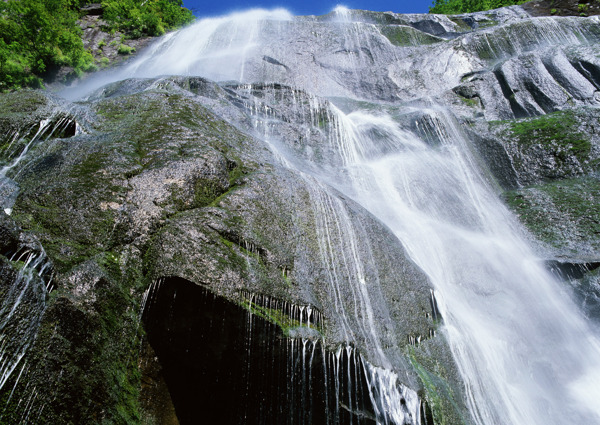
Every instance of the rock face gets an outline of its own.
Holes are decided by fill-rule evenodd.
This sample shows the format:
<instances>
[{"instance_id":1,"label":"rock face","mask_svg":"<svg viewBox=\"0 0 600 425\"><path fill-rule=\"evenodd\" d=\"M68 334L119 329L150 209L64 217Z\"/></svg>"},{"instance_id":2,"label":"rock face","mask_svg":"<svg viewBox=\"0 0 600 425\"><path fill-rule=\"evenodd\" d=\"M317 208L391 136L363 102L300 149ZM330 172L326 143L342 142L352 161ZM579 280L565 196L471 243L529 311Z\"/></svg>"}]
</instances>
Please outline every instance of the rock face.
<instances>
[{"instance_id":1,"label":"rock face","mask_svg":"<svg viewBox=\"0 0 600 425\"><path fill-rule=\"evenodd\" d=\"M34 381L54 389L47 394L63 393L60 402L40 397L40 421L87 423L100 416L109 421L140 420L136 408L137 386L136 356L122 363L139 344L142 301L150 283L176 278L208 287L212 293L234 301L229 308L243 315L245 305L264 312L265 307L250 301L255 293L297 308L314 310L313 315L298 316L299 323L281 326L288 334L323 340L329 350L350 341L375 364L382 349L395 355L398 345L408 347L413 339L426 340L437 325L432 316L430 286L423 274L406 256L401 246L386 228L358 206L305 175L278 165L265 144L232 126L203 105L217 105L236 115L242 127L247 116L239 86L220 86L200 78L169 78L154 80L131 80L110 86L88 102L66 107L36 92L23 92L4 96L4 100L25 123L15 121L23 128L36 128L38 113L18 115L21 104L30 98L39 102L39 112L61 129L57 116L78 124L75 134L58 134L52 126L49 137L31 138L27 164L18 178L18 195L6 199L3 230L7 235L5 254L6 286L18 270L15 258L25 250L18 241L26 236L41 243L34 252L45 253L52 263L53 289L43 300L43 323L37 323L35 346L29 350L36 364L19 383L15 372L6 388L27 392ZM346 263L345 233L334 229L327 237L341 252L323 253L321 226L341 226L352 227L363 242L355 256L368 257L366 275L377 311L377 332L383 333L386 346L380 348L354 315L340 315L339 308L368 308L354 286L354 275L329 271ZM301 94L281 85L254 89L257 96L280 96L282 114L290 112L283 103ZM420 389L418 374L408 366L403 384ZM342 216L320 217L316 203L334 207ZM16 140L11 149L22 150L31 136ZM442 341L432 341L428 350L445 350ZM179 397L175 405L185 411L186 402ZM446 379L456 380L450 363ZM181 413L184 423L194 423L187 413ZM296 313L281 309L293 319ZM272 316L280 309L268 307ZM15 181L4 177L5 185ZM414 348L416 360L421 348ZM62 371L56 377L50 370Z\"/></svg>"},{"instance_id":2,"label":"rock face","mask_svg":"<svg viewBox=\"0 0 600 425\"><path fill-rule=\"evenodd\" d=\"M521 8L513 7L494 11L448 17L339 10L327 16L293 18L282 12L204 22L214 44L209 45L192 28L167 36L129 66L66 93L67 98L85 94L75 102L32 90L0 96L0 165L0 277L2 302L0 336L5 357L0 384L0 401L6 405L0 423L198 423L198 416L226 423L364 423L429 424L488 423L475 413L455 344L449 344L436 297L436 273L419 263L413 245L407 244L374 203L365 206L353 165L427 147L453 155L448 140L467 140L468 161L477 164L538 241L538 251L559 272L573 267L583 272L569 277L587 316L598 318L598 272L586 273L600 265L600 221L598 108L600 100L599 18L532 18ZM461 199L449 195L443 198L452 226L483 228L476 210L452 216ZM434 188L414 196L417 204L425 206ZM356 133L348 134L350 112L354 113ZM370 125L359 126L363 112L369 112ZM192 392L193 383L206 378L201 391ZM468 273L460 271L461 285L470 283ZM230 387L237 402L226 403ZM198 53L184 57L181 47ZM193 404L201 397L202 414ZM271 400L257 410L260 398Z\"/></svg>"}]
</instances>

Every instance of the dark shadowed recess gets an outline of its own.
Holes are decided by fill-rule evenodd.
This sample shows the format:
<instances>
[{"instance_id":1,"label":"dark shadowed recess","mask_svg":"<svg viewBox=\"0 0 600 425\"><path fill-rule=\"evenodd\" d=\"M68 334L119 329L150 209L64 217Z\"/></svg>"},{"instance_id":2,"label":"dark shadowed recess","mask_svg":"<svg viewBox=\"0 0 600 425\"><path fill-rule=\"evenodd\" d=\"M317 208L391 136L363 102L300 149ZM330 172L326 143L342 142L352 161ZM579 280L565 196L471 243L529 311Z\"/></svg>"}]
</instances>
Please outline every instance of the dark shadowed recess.
<instances>
[{"instance_id":1,"label":"dark shadowed recess","mask_svg":"<svg viewBox=\"0 0 600 425\"><path fill-rule=\"evenodd\" d=\"M344 348L336 352L326 351L320 341L287 338L278 326L258 316L241 306L214 295L207 289L180 278L172 277L164 279L145 312L144 322L149 342L157 356L179 420L181 425L205 423L262 425L309 424L344 424L371 425L375 423L375 416L369 394L362 360L355 350Z\"/></svg>"}]
</instances>

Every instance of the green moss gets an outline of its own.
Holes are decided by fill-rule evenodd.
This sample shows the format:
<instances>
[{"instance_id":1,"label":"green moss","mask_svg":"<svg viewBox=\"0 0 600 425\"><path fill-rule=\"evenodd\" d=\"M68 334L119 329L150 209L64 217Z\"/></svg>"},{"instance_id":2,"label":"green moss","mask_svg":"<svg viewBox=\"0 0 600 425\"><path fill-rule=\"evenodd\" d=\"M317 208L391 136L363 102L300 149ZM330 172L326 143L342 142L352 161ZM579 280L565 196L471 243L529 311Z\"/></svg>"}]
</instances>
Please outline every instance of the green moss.
<instances>
[{"instance_id":1,"label":"green moss","mask_svg":"<svg viewBox=\"0 0 600 425\"><path fill-rule=\"evenodd\" d=\"M457 25L457 32L466 32L471 30L472 29L463 19L456 17L451 16L449 19Z\"/></svg>"},{"instance_id":2,"label":"green moss","mask_svg":"<svg viewBox=\"0 0 600 425\"><path fill-rule=\"evenodd\" d=\"M291 318L287 315L279 310L263 307L256 304L247 299L242 301L241 305L250 311L255 315L275 324L280 327L285 335L288 336L291 330L301 327L304 327L316 330L320 333L323 333L323 329L317 326L312 323L309 325L305 323L302 323L297 320Z\"/></svg>"},{"instance_id":3,"label":"green moss","mask_svg":"<svg viewBox=\"0 0 600 425\"><path fill-rule=\"evenodd\" d=\"M468 98L461 96L459 96L459 99L467 106L473 108L478 108L480 105L480 101L479 103L478 98Z\"/></svg>"},{"instance_id":4,"label":"green moss","mask_svg":"<svg viewBox=\"0 0 600 425\"><path fill-rule=\"evenodd\" d=\"M507 204L534 235L541 240L557 247L563 246L567 240L590 240L592 244L600 249L600 182L597 178L589 177L581 177L557 181L505 193L504 198Z\"/></svg>"},{"instance_id":5,"label":"green moss","mask_svg":"<svg viewBox=\"0 0 600 425\"><path fill-rule=\"evenodd\" d=\"M69 210L62 190L49 190L48 194L25 195L20 198L14 209L13 218L26 231L33 231L42 242L50 258L54 261L57 268L64 271L103 250L111 243L115 222L114 211L89 208L83 214L77 211Z\"/></svg>"},{"instance_id":6,"label":"green moss","mask_svg":"<svg viewBox=\"0 0 600 425\"><path fill-rule=\"evenodd\" d=\"M58 270L65 271L111 246L113 242L115 222L115 212L110 209L102 209L97 205L104 197L113 196L96 190L95 186L87 183L84 179L74 180L76 186L72 191L69 186L63 187L54 187L50 184L45 187L46 193L39 193L35 188L30 192L23 193L15 206L12 216L23 230L34 232L40 240ZM103 180L95 181L96 185L103 185ZM89 199L94 196L100 199Z\"/></svg>"},{"instance_id":7,"label":"green moss","mask_svg":"<svg viewBox=\"0 0 600 425\"><path fill-rule=\"evenodd\" d=\"M132 289L140 286L127 279L114 279L108 275L115 275L113 265L119 257L114 253L104 253L98 256L102 268L113 269L106 277L102 277L95 283L94 296L88 300L74 302L71 295L58 288L50 296L46 313L35 343L28 352L26 363L30 365L29 372L22 377L9 404L3 404L4 409L0 423L17 423L22 419L23 407L19 402L32 396L36 387L46 389L36 395L36 412L41 412L39 417L33 419L35 423L49 423L60 425L79 423L99 423L112 424L139 423L140 419L138 402L140 378L137 362L139 345L141 335L136 313L139 307L135 299L140 299Z\"/></svg>"},{"instance_id":8,"label":"green moss","mask_svg":"<svg viewBox=\"0 0 600 425\"><path fill-rule=\"evenodd\" d=\"M381 28L381 33L394 45L402 47L409 46L428 45L440 42L442 40L436 37L420 31L408 26L398 25L389 25Z\"/></svg>"},{"instance_id":9,"label":"green moss","mask_svg":"<svg viewBox=\"0 0 600 425\"><path fill-rule=\"evenodd\" d=\"M231 241L221 236L220 238L221 242L229 248L232 249L235 244Z\"/></svg>"},{"instance_id":10,"label":"green moss","mask_svg":"<svg viewBox=\"0 0 600 425\"><path fill-rule=\"evenodd\" d=\"M200 178L194 184L194 190L193 207L203 207L211 205L221 195L227 191L225 189L220 181L214 179Z\"/></svg>"},{"instance_id":11,"label":"green moss","mask_svg":"<svg viewBox=\"0 0 600 425\"><path fill-rule=\"evenodd\" d=\"M53 262L55 269L61 272L65 272L82 263L96 255L101 251L98 248L87 244L81 244L69 239L57 237L57 236L50 235L41 237L43 245L48 255Z\"/></svg>"},{"instance_id":12,"label":"green moss","mask_svg":"<svg viewBox=\"0 0 600 425\"><path fill-rule=\"evenodd\" d=\"M408 355L410 362L423 384L425 389L424 397L430 407L434 417L434 423L437 425L453 425L466 424L471 422L465 420L460 413L461 409L455 399L454 393L451 387L447 381L443 376L443 368L438 363L436 366L437 370L433 371L422 364L419 360L419 355L413 346L408 346Z\"/></svg>"},{"instance_id":13,"label":"green moss","mask_svg":"<svg viewBox=\"0 0 600 425\"><path fill-rule=\"evenodd\" d=\"M121 267L119 261L119 255L114 252L105 252L95 258L97 262L111 277L112 275L115 279L121 277Z\"/></svg>"},{"instance_id":14,"label":"green moss","mask_svg":"<svg viewBox=\"0 0 600 425\"><path fill-rule=\"evenodd\" d=\"M533 145L540 145L549 151L553 152L558 161L564 161L568 155L574 155L581 163L586 162L589 158L591 150L591 144L588 136L578 131L579 123L573 111L560 111L538 117L511 121L508 122L509 127L506 134L522 146L527 147Z\"/></svg>"},{"instance_id":15,"label":"green moss","mask_svg":"<svg viewBox=\"0 0 600 425\"><path fill-rule=\"evenodd\" d=\"M0 116L4 116L5 114L16 113L22 113L33 112L47 104L47 100L43 95L36 91L30 90L22 90L18 92L8 93L0 96Z\"/></svg>"},{"instance_id":16,"label":"green moss","mask_svg":"<svg viewBox=\"0 0 600 425\"><path fill-rule=\"evenodd\" d=\"M220 234L219 239L220 242L227 247L227 250L221 251L223 255L216 256L220 269L224 270L235 269L244 276L247 277L249 273L249 262L252 262L252 273L265 275L268 274L264 261L258 252L251 251L245 247L243 241L237 240L232 240L231 236L228 236Z\"/></svg>"},{"instance_id":17,"label":"green moss","mask_svg":"<svg viewBox=\"0 0 600 425\"><path fill-rule=\"evenodd\" d=\"M248 174L248 170L243 166L239 165L240 163L239 158L235 163L234 168L230 169L228 175L229 173L228 179L231 186L237 185L240 179Z\"/></svg>"},{"instance_id":18,"label":"green moss","mask_svg":"<svg viewBox=\"0 0 600 425\"><path fill-rule=\"evenodd\" d=\"M100 126L105 130L121 133L126 127L129 140L122 140L128 144L132 142L137 145L136 150L127 149L123 154L137 154L143 166L150 166L149 160L176 158L180 159L182 155L192 156L197 152L202 152L204 144L198 144L198 140L189 140L189 130L196 131L204 134L205 141L216 144L239 139L239 135L225 122L217 118L200 105L180 95L169 93L158 88L157 91L149 91L141 95L120 96L101 101L94 105L95 110L103 119ZM175 148L166 141L179 140ZM119 83L113 86L116 91L119 87Z\"/></svg>"}]
</instances>

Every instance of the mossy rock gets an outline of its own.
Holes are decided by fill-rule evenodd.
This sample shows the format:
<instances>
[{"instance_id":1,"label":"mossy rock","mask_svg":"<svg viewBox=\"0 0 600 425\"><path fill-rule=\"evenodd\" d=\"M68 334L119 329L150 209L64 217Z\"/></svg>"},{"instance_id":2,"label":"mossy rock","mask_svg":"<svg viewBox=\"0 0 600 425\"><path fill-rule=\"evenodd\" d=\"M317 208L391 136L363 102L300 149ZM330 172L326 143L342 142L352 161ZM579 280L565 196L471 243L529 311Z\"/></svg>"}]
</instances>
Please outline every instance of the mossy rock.
<instances>
[{"instance_id":1,"label":"mossy rock","mask_svg":"<svg viewBox=\"0 0 600 425\"><path fill-rule=\"evenodd\" d=\"M490 135L494 135L498 144L502 146L512 165L512 170L521 186L539 185L553 180L578 177L598 172L600 168L600 138L597 130L598 110L594 108L579 108L555 112L537 117L506 121L493 121L489 123Z\"/></svg>"},{"instance_id":2,"label":"mossy rock","mask_svg":"<svg viewBox=\"0 0 600 425\"><path fill-rule=\"evenodd\" d=\"M386 25L381 28L381 33L393 44L401 47L425 45L430 45L444 41L443 39L420 31L409 26L399 25Z\"/></svg>"},{"instance_id":3,"label":"mossy rock","mask_svg":"<svg viewBox=\"0 0 600 425\"><path fill-rule=\"evenodd\" d=\"M422 345L407 347L407 358L421 380L422 388L419 394L426 402L429 412L425 413L433 416L426 422L438 425L451 425L470 424L471 420L460 398L461 389L455 387L458 376L457 370L452 367L453 362L449 359L442 362L438 360L444 357L443 351L437 338L426 340ZM432 352L436 353L432 357Z\"/></svg>"},{"instance_id":4,"label":"mossy rock","mask_svg":"<svg viewBox=\"0 0 600 425\"><path fill-rule=\"evenodd\" d=\"M597 177L585 176L585 177L566 179L507 192L504 196L509 207L515 212L526 227L539 239L553 248L560 254L565 255L569 258L579 258L597 261L600 250L600 181Z\"/></svg>"},{"instance_id":5,"label":"mossy rock","mask_svg":"<svg viewBox=\"0 0 600 425\"><path fill-rule=\"evenodd\" d=\"M584 134L579 131L579 122L574 111L568 110L566 111L560 111L538 117L520 120L516 120L509 123L509 137L524 147L528 147L536 144L542 146L547 150L553 153L556 158L563 161L570 155L574 156L582 163L589 161L592 146L588 135Z\"/></svg>"},{"instance_id":6,"label":"mossy rock","mask_svg":"<svg viewBox=\"0 0 600 425\"><path fill-rule=\"evenodd\" d=\"M50 294L36 342L26 358L31 370L23 380L48 389L40 398L46 405L39 423L136 423L141 420L138 398L140 383L138 364L143 294L157 278L179 277L210 288L210 292L238 302L241 290L320 309L327 322L321 329L307 329L275 311L254 308L254 312L275 322L290 335L309 331L322 334L330 347L346 342L330 289L328 265L342 270L347 259L342 253L333 252L325 265L320 230L334 229L327 242L348 250L346 237L337 224L346 219L359 240L368 240L373 246L361 245L351 252L373 262L366 266L364 284L372 286L385 319L374 324L386 339L383 349L397 354L398 347L406 346L406 334L426 335L432 319L423 312L429 307L430 285L422 271L411 262L393 234L354 202L324 189L298 171L279 165L267 145L250 137L209 110L208 105L220 110L237 107L225 89L204 87L210 83L188 84L181 77L150 80L131 80L109 86L76 107L84 131L69 138L45 139L31 148L27 163L12 176L21 189L11 216L24 231L41 242L53 264L55 290ZM339 287L346 285L340 301L352 303L353 274L350 270ZM400 362L397 367L418 383L418 372ZM17 386L14 400L31 396L30 387ZM368 357L373 345L360 338L356 342ZM331 202L332 218L316 227ZM15 401L8 406L11 421L18 419ZM211 95L207 98L185 89L192 86ZM256 98L271 89L257 87ZM244 117L242 109L226 116ZM279 98L282 115L289 111ZM323 119L311 124L318 131ZM242 119L238 124L243 128L250 124Z\"/></svg>"}]
</instances>

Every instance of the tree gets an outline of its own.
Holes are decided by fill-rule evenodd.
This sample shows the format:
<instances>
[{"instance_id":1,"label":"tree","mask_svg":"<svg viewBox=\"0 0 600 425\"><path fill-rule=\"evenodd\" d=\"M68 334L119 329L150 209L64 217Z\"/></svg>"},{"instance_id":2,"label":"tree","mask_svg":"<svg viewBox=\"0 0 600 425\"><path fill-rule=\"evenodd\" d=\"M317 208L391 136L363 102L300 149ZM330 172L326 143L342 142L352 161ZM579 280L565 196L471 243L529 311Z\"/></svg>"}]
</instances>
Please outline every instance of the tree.
<instances>
[{"instance_id":1,"label":"tree","mask_svg":"<svg viewBox=\"0 0 600 425\"><path fill-rule=\"evenodd\" d=\"M108 22L112 29L116 29L124 32L134 39L143 35L149 35L154 36L161 35L166 31L181 27L193 21L195 16L187 9L182 7L182 0L106 0L102 2L103 10L103 18Z\"/></svg>"},{"instance_id":2,"label":"tree","mask_svg":"<svg viewBox=\"0 0 600 425\"><path fill-rule=\"evenodd\" d=\"M76 72L82 70L91 64L93 59L90 53L85 51L81 37L81 30L77 24L78 12L73 0L9 0L0 3L0 91L25 86L41 86L43 79L51 69L62 66L72 66Z\"/></svg>"}]
</instances>

